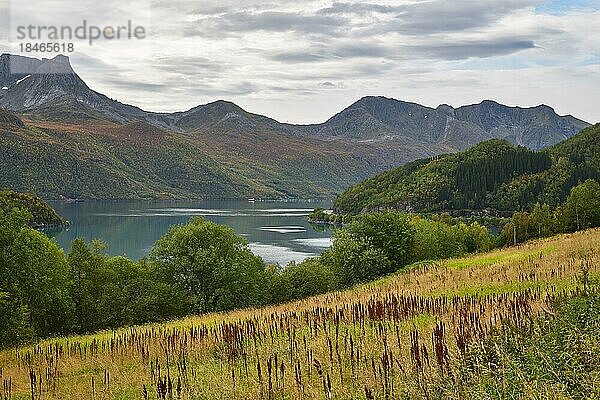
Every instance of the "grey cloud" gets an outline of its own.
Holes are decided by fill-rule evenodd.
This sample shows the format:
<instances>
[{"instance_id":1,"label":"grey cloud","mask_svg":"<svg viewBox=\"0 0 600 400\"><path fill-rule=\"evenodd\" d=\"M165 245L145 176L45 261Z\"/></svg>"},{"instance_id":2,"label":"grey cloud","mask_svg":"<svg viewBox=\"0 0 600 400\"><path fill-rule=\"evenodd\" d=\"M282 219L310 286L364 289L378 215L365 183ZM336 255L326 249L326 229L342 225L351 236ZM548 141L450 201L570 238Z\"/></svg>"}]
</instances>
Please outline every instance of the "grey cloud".
<instances>
[{"instance_id":1,"label":"grey cloud","mask_svg":"<svg viewBox=\"0 0 600 400\"><path fill-rule=\"evenodd\" d=\"M317 54L313 53L309 50L305 51L294 51L280 52L267 57L273 61L277 61L287 63L302 63L324 61L328 59L327 55L321 54Z\"/></svg>"},{"instance_id":2,"label":"grey cloud","mask_svg":"<svg viewBox=\"0 0 600 400\"><path fill-rule=\"evenodd\" d=\"M286 32L298 32L308 34L317 34L338 35L341 28L350 24L349 20L345 18L320 15L273 11L265 11L263 12L232 12L221 15L200 19L186 26L184 30L184 36L202 36L213 37L217 32L219 36L226 36L227 34L257 31Z\"/></svg>"},{"instance_id":3,"label":"grey cloud","mask_svg":"<svg viewBox=\"0 0 600 400\"><path fill-rule=\"evenodd\" d=\"M104 82L112 86L130 90L153 91L159 91L168 89L169 85L161 83L152 83L132 81L126 81L118 79L109 78L104 80Z\"/></svg>"},{"instance_id":4,"label":"grey cloud","mask_svg":"<svg viewBox=\"0 0 600 400\"><path fill-rule=\"evenodd\" d=\"M90 68L97 69L100 71L108 71L115 72L115 70L122 71L121 69L105 62L105 61L82 52L78 52L71 56L71 60L79 66L86 68Z\"/></svg>"},{"instance_id":5,"label":"grey cloud","mask_svg":"<svg viewBox=\"0 0 600 400\"><path fill-rule=\"evenodd\" d=\"M205 81L189 79L184 82L178 82L177 86L177 90L185 92L187 97L194 98L201 96L206 96L210 98L228 96L242 96L251 94L257 92L263 88L249 81L243 81L232 83L224 83L220 81ZM171 88L168 84L167 86Z\"/></svg>"},{"instance_id":6,"label":"grey cloud","mask_svg":"<svg viewBox=\"0 0 600 400\"><path fill-rule=\"evenodd\" d=\"M362 76L363 77L365 76L370 77L385 73L395 68L397 64L390 62L379 62L377 63L372 63L360 65L355 66L354 71L351 71L350 75L354 75L358 77Z\"/></svg>"},{"instance_id":7,"label":"grey cloud","mask_svg":"<svg viewBox=\"0 0 600 400\"><path fill-rule=\"evenodd\" d=\"M312 46L300 51L296 50L292 51L285 51L267 55L268 58L274 61L289 63L302 63L326 61L340 59L363 58L386 58L395 52L391 49L374 42L364 42L350 43L332 44L328 46Z\"/></svg>"},{"instance_id":8,"label":"grey cloud","mask_svg":"<svg viewBox=\"0 0 600 400\"><path fill-rule=\"evenodd\" d=\"M536 47L534 42L530 40L510 39L500 39L485 41L479 41L456 43L433 45L427 45L410 47L408 46L404 47L404 51L427 58L450 60L458 60L470 58L485 58L494 56L511 54L522 50L531 49Z\"/></svg>"},{"instance_id":9,"label":"grey cloud","mask_svg":"<svg viewBox=\"0 0 600 400\"><path fill-rule=\"evenodd\" d=\"M387 14L400 12L400 7L383 5L371 3L351 3L335 2L330 6L319 10L317 14L330 15L348 14L363 15L377 13Z\"/></svg>"},{"instance_id":10,"label":"grey cloud","mask_svg":"<svg viewBox=\"0 0 600 400\"><path fill-rule=\"evenodd\" d=\"M331 82L327 81L319 84L320 87L327 88L334 88L337 86Z\"/></svg>"},{"instance_id":11,"label":"grey cloud","mask_svg":"<svg viewBox=\"0 0 600 400\"><path fill-rule=\"evenodd\" d=\"M424 35L443 32L455 32L488 26L510 13L540 3L540 0L465 0L459 1L436 0L432 1L425 1L396 7L398 14L393 20L381 24L371 30L368 34L394 32L410 35Z\"/></svg>"},{"instance_id":12,"label":"grey cloud","mask_svg":"<svg viewBox=\"0 0 600 400\"><path fill-rule=\"evenodd\" d=\"M216 15L225 13L229 11L230 10L228 7L219 5L221 6L207 6L203 8L197 8L190 12L191 15Z\"/></svg>"},{"instance_id":13,"label":"grey cloud","mask_svg":"<svg viewBox=\"0 0 600 400\"><path fill-rule=\"evenodd\" d=\"M100 82L105 85L130 91L158 91L167 89L168 85L162 82L156 83L150 83L133 80L128 78L134 70L107 63L95 57L80 52L74 54L71 58L75 70L85 75L89 74L96 77L96 82Z\"/></svg>"},{"instance_id":14,"label":"grey cloud","mask_svg":"<svg viewBox=\"0 0 600 400\"><path fill-rule=\"evenodd\" d=\"M319 87L323 89L343 89L344 87L343 83L334 83L329 81L325 81L318 84Z\"/></svg>"},{"instance_id":15,"label":"grey cloud","mask_svg":"<svg viewBox=\"0 0 600 400\"><path fill-rule=\"evenodd\" d=\"M399 60L418 59L458 60L472 58L484 58L509 54L536 47L535 42L528 38L507 37L477 40L450 42L446 40L429 40L419 44L411 45L386 46L370 42L357 43L332 44L328 46L313 46L301 51L280 52L266 56L271 60L290 64L301 63L310 63L340 60L361 59L370 59L374 61L380 61L391 65ZM369 68L373 65L379 65L371 62Z\"/></svg>"},{"instance_id":16,"label":"grey cloud","mask_svg":"<svg viewBox=\"0 0 600 400\"><path fill-rule=\"evenodd\" d=\"M225 63L214 61L204 57L175 57L173 58L161 57L156 58L155 68L159 70L166 72L182 74L189 76L201 75L206 77L207 75L214 76L226 71L227 67Z\"/></svg>"}]
</instances>

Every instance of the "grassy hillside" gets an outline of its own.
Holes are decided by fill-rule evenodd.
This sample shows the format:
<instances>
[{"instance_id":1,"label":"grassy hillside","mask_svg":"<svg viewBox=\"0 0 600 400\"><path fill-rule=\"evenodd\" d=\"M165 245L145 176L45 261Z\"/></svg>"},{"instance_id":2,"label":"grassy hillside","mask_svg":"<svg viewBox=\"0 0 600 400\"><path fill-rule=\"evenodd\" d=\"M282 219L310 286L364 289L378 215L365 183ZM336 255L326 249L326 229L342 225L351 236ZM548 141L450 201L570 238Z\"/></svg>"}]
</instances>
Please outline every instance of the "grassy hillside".
<instances>
[{"instance_id":1,"label":"grassy hillside","mask_svg":"<svg viewBox=\"0 0 600 400\"><path fill-rule=\"evenodd\" d=\"M269 308L238 311L224 314L210 314L160 325L149 325L93 335L45 341L35 346L0 352L1 378L4 383L4 395L14 399L243 399L286 398L387 399L387 398L572 398L586 392L590 399L598 395L598 344L589 338L598 337L597 324L586 325L588 316L597 314L577 311L586 305L586 294L576 310L579 316L569 330L548 331L548 324L542 321L563 313L556 310L556 298L579 292L599 278L600 229L542 240L515 248L499 250L466 258L416 265L409 270L357 288ZM509 358L503 332L518 343L524 342L519 334L535 341L538 336L547 341L543 353L536 350L535 343L527 351L527 359ZM552 355L552 342L569 353L563 358L547 361L542 356ZM561 340L591 340L581 352Z\"/></svg>"},{"instance_id":2,"label":"grassy hillside","mask_svg":"<svg viewBox=\"0 0 600 400\"><path fill-rule=\"evenodd\" d=\"M546 202L552 207L564 201L572 187L588 178L598 178L600 174L600 124L585 129L574 137L540 152L536 152L516 147L505 141L493 140L481 143L464 152L416 161L385 172L349 188L336 199L335 208L344 213L353 213L380 208L395 208L411 211L435 211L453 209L474 209L491 208L511 211L531 208L537 201Z\"/></svg>"},{"instance_id":3,"label":"grassy hillside","mask_svg":"<svg viewBox=\"0 0 600 400\"><path fill-rule=\"evenodd\" d=\"M38 197L32 194L20 193L8 190L0 190L0 210L7 212L15 208L27 209L31 213L32 217L31 223L34 225L56 225L65 223L65 220L53 209L44 201Z\"/></svg>"}]
</instances>

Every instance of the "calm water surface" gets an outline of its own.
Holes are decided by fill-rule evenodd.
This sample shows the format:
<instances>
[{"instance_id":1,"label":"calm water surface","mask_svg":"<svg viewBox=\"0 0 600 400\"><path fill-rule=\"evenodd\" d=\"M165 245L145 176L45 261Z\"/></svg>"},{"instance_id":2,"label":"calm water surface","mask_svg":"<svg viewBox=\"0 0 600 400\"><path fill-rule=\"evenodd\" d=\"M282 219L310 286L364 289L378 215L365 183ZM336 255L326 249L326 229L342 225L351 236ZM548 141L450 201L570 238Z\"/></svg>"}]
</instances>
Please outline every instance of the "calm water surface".
<instances>
[{"instance_id":1,"label":"calm water surface","mask_svg":"<svg viewBox=\"0 0 600 400\"><path fill-rule=\"evenodd\" d=\"M316 207L331 208L331 202L262 202L250 203L246 201L220 200L216 201L174 202L94 202L72 203L55 202L51 205L64 217L71 222L71 227L50 233L65 250L69 251L72 240L79 236L88 240L101 239L109 245L108 251L109 255L125 255L136 260L148 254L155 241L165 234L172 225L185 223L193 216L202 216L216 223L226 225L234 229L236 233L245 237L254 253L259 255L268 263L286 264L290 261L300 261L308 257L318 255L330 245L331 231L320 229L309 224L306 217Z\"/></svg>"}]
</instances>

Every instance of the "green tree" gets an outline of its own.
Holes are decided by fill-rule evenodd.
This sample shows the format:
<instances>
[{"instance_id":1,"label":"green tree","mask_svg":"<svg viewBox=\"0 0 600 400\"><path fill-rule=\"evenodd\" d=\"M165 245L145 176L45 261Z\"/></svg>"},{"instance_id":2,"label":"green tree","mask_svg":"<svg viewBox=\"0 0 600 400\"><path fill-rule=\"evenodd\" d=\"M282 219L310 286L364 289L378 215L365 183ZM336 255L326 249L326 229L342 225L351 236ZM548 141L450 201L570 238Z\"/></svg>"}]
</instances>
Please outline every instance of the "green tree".
<instances>
[{"instance_id":1,"label":"green tree","mask_svg":"<svg viewBox=\"0 0 600 400\"><path fill-rule=\"evenodd\" d=\"M415 231L409 217L405 214L393 211L389 211L381 213L364 214L356 218L349 224L344 229L348 234L356 239L358 243L364 242L371 245L378 250L389 260L390 264L389 269L381 272L383 274L395 271L411 262Z\"/></svg>"},{"instance_id":2,"label":"green tree","mask_svg":"<svg viewBox=\"0 0 600 400\"><path fill-rule=\"evenodd\" d=\"M380 248L374 246L370 241L368 237L363 236L359 236L349 230L341 229L334 235L332 247L321 256L322 262L329 266L335 275L335 286L338 288L343 288L351 286L358 283L369 281L388 273L393 270L392 265L385 252Z\"/></svg>"},{"instance_id":3,"label":"green tree","mask_svg":"<svg viewBox=\"0 0 600 400\"><path fill-rule=\"evenodd\" d=\"M506 239L507 243L511 245L516 243L521 243L526 241L531 238L530 233L530 217L529 213L525 212L517 212L512 216L510 221L504 226L503 231L504 236Z\"/></svg>"},{"instance_id":4,"label":"green tree","mask_svg":"<svg viewBox=\"0 0 600 400\"><path fill-rule=\"evenodd\" d=\"M334 274L330 267L324 263L318 258L309 258L299 263L291 262L285 267L269 266L269 272L273 281L271 289L271 303L280 303L297 299L300 299L319 294L326 293L334 288Z\"/></svg>"},{"instance_id":5,"label":"green tree","mask_svg":"<svg viewBox=\"0 0 600 400\"><path fill-rule=\"evenodd\" d=\"M25 211L15 209L7 213L0 210L0 309L0 330L4 333L0 335L0 345L13 344L32 337L41 337L69 332L72 326L73 305L69 293L69 282L64 254L55 242L27 226L32 215Z\"/></svg>"},{"instance_id":6,"label":"green tree","mask_svg":"<svg viewBox=\"0 0 600 400\"><path fill-rule=\"evenodd\" d=\"M552 235L555 231L555 221L551 212L548 204L540 205L540 203L536 203L534 207L529 216L529 224L531 231L533 237L546 237Z\"/></svg>"},{"instance_id":7,"label":"green tree","mask_svg":"<svg viewBox=\"0 0 600 400\"><path fill-rule=\"evenodd\" d=\"M157 241L151 252L150 261L154 264L161 279L175 289L179 293L174 297L184 301L177 308L188 313L198 313L259 305L266 302L267 296L265 285L265 270L263 260L251 252L245 239L236 235L231 228L218 225L199 217L194 217L188 224L172 227L164 237Z\"/></svg>"},{"instance_id":8,"label":"green tree","mask_svg":"<svg viewBox=\"0 0 600 400\"><path fill-rule=\"evenodd\" d=\"M461 255L467 252L467 248L464 242L465 234L458 227L449 225L444 223L420 218L416 218L412 221L415 228L415 235L413 253L413 261L440 259L454 257Z\"/></svg>"},{"instance_id":9,"label":"green tree","mask_svg":"<svg viewBox=\"0 0 600 400\"><path fill-rule=\"evenodd\" d=\"M577 230L600 226L600 184L593 179L589 179L584 182L572 188L570 193L564 206L564 212L565 224L569 230Z\"/></svg>"},{"instance_id":10,"label":"green tree","mask_svg":"<svg viewBox=\"0 0 600 400\"><path fill-rule=\"evenodd\" d=\"M93 241L89 244L82 238L77 238L72 242L70 251L67 258L70 269L70 274L72 283L71 295L75 303L75 307L78 327L81 332L88 332L103 328L102 322L99 316L102 311L102 305L98 300L102 290L102 286L107 284L103 272L107 267L109 257L105 254L106 244L97 240Z\"/></svg>"},{"instance_id":11,"label":"green tree","mask_svg":"<svg viewBox=\"0 0 600 400\"><path fill-rule=\"evenodd\" d=\"M29 322L29 314L27 308L19 299L7 292L0 292L0 348L7 346L12 346L33 338L34 334L33 330Z\"/></svg>"}]
</instances>

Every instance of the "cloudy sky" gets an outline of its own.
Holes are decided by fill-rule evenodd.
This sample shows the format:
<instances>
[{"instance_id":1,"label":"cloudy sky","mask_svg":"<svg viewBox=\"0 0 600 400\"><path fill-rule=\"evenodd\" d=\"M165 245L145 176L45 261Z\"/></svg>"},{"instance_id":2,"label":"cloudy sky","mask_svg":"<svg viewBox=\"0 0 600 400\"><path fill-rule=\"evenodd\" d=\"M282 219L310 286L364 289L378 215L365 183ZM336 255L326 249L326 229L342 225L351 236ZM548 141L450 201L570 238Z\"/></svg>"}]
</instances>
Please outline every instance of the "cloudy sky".
<instances>
[{"instance_id":1,"label":"cloudy sky","mask_svg":"<svg viewBox=\"0 0 600 400\"><path fill-rule=\"evenodd\" d=\"M83 21L100 27L124 25L129 21L146 29L147 38L143 40L100 40L91 45L84 41L75 41L75 51L71 56L73 67L92 88L118 100L153 111L179 111L219 99L231 100L249 111L267 115L284 122L307 123L322 122L364 95L380 95L433 106L445 103L456 106L492 99L509 105L528 106L548 104L561 114L572 114L593 123L600 120L600 0L401 0L368 2L311 0L229 1L124 1L120 0L86 1L20 1L0 0L4 31L0 40L0 51L20 53L16 27L31 25L78 27Z\"/></svg>"}]
</instances>

